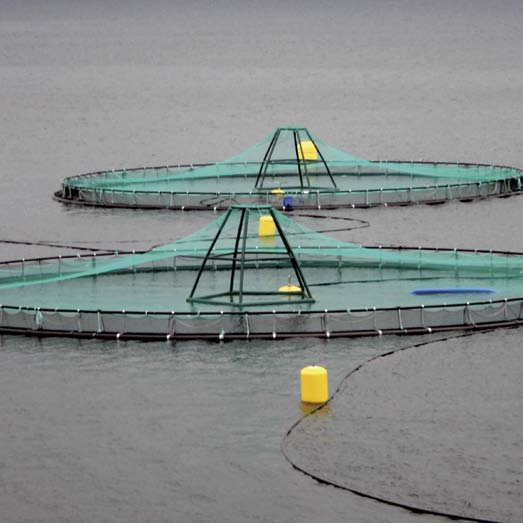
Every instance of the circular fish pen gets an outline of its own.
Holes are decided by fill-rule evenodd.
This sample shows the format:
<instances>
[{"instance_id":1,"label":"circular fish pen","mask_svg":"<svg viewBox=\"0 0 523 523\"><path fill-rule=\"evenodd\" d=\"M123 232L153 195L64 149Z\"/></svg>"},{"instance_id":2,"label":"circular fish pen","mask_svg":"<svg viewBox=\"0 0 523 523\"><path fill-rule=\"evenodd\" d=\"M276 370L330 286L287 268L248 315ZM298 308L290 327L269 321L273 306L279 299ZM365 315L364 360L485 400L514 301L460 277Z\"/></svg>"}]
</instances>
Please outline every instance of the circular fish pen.
<instances>
[{"instance_id":1,"label":"circular fish pen","mask_svg":"<svg viewBox=\"0 0 523 523\"><path fill-rule=\"evenodd\" d=\"M193 338L219 340L259 338L360 336L367 335L425 333L441 330L476 329L520 324L523 317L523 254L450 249L365 247L337 240L302 226L269 205L259 206L235 206L203 229L172 243L144 252L84 255L3 262L0 271L0 331L4 333L128 339L186 339Z\"/></svg>"},{"instance_id":2,"label":"circular fish pen","mask_svg":"<svg viewBox=\"0 0 523 523\"><path fill-rule=\"evenodd\" d=\"M229 159L213 164L173 165L127 169L115 169L68 177L54 196L57 201L95 206L187 210L217 210L240 204L260 205L268 204L281 209L303 208L368 207L382 205L404 205L422 203L441 203L448 200L469 200L520 193L523 170L513 167L467 163L386 161L369 161L344 152L325 143L304 128L296 127L282 127L251 148Z\"/></svg>"}]
</instances>

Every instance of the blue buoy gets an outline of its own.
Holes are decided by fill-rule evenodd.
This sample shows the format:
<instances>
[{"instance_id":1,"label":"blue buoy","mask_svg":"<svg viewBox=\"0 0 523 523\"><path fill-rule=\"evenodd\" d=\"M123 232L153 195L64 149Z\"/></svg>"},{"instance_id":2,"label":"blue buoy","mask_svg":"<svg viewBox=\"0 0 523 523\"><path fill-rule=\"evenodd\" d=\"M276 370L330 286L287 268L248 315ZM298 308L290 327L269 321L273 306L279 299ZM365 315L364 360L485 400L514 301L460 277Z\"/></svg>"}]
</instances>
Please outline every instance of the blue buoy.
<instances>
[{"instance_id":1,"label":"blue buoy","mask_svg":"<svg viewBox=\"0 0 523 523\"><path fill-rule=\"evenodd\" d=\"M410 292L413 295L421 295L454 294L491 294L496 292L496 290L487 288L473 287L453 287L449 288L428 288L416 289Z\"/></svg>"},{"instance_id":2,"label":"blue buoy","mask_svg":"<svg viewBox=\"0 0 523 523\"><path fill-rule=\"evenodd\" d=\"M284 209L288 210L292 210L293 204L293 197L291 196L284 196L283 203L283 205Z\"/></svg>"}]
</instances>

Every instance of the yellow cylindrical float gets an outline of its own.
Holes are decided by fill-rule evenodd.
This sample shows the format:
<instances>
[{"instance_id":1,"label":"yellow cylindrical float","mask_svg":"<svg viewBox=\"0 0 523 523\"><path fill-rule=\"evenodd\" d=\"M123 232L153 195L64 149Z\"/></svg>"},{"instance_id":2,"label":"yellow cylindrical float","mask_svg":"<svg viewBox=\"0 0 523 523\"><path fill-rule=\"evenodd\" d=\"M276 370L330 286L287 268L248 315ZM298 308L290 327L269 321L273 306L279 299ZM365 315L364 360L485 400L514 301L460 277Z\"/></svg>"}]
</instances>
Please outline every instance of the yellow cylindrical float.
<instances>
[{"instance_id":1,"label":"yellow cylindrical float","mask_svg":"<svg viewBox=\"0 0 523 523\"><path fill-rule=\"evenodd\" d=\"M276 232L276 226L273 217L270 215L262 215L259 220L259 224L258 233L260 237L275 236Z\"/></svg>"},{"instance_id":2,"label":"yellow cylindrical float","mask_svg":"<svg viewBox=\"0 0 523 523\"><path fill-rule=\"evenodd\" d=\"M317 404L323 403L328 400L328 374L326 369L320 366L309 366L301 369L301 398L302 402Z\"/></svg>"},{"instance_id":3,"label":"yellow cylindrical float","mask_svg":"<svg viewBox=\"0 0 523 523\"><path fill-rule=\"evenodd\" d=\"M275 248L276 246L276 236L272 235L274 236L259 236L259 241L261 245L261 246L269 248Z\"/></svg>"},{"instance_id":4,"label":"yellow cylindrical float","mask_svg":"<svg viewBox=\"0 0 523 523\"><path fill-rule=\"evenodd\" d=\"M318 159L318 153L316 148L313 142L309 140L305 141L301 141L297 146L297 154L299 160L303 160L314 161Z\"/></svg>"},{"instance_id":5,"label":"yellow cylindrical float","mask_svg":"<svg viewBox=\"0 0 523 523\"><path fill-rule=\"evenodd\" d=\"M296 293L301 292L301 288L298 286L291 284L286 284L278 288L278 292L283 293Z\"/></svg>"},{"instance_id":6,"label":"yellow cylindrical float","mask_svg":"<svg viewBox=\"0 0 523 523\"><path fill-rule=\"evenodd\" d=\"M289 275L288 278L288 283L285 285L281 286L278 288L278 292L283 293L297 293L301 292L302 289L298 286L291 284L291 275Z\"/></svg>"}]
</instances>

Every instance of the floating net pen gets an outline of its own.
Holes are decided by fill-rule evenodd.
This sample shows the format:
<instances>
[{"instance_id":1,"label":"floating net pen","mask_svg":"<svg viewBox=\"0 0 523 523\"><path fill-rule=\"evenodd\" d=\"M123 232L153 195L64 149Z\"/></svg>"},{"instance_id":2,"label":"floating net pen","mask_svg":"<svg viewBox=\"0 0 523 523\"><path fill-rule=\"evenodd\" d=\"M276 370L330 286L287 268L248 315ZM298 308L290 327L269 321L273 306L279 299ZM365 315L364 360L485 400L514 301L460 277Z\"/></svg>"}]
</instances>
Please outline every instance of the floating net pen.
<instances>
[{"instance_id":1,"label":"floating net pen","mask_svg":"<svg viewBox=\"0 0 523 523\"><path fill-rule=\"evenodd\" d=\"M175 165L101 171L65 178L60 190L55 193L55 199L67 203L112 207L151 208L166 208L180 210L217 210L240 204L269 204L279 209L302 208L367 207L381 205L403 205L421 203L439 203L449 200L469 200L520 193L523 171L519 168L467 163L384 161L370 161L351 155L327 144L303 127L281 127L252 147L226 160L212 164Z\"/></svg>"},{"instance_id":2,"label":"floating net pen","mask_svg":"<svg viewBox=\"0 0 523 523\"><path fill-rule=\"evenodd\" d=\"M241 205L232 207L215 221L189 236L145 252L129 254L94 254L49 259L21 260L0 263L0 331L5 333L129 339L180 339L195 338L219 340L300 336L323 337L377 335L391 333L418 333L455 329L477 329L520 324L523 312L523 254L452 249L366 247L341 241L306 228L269 205Z\"/></svg>"}]
</instances>

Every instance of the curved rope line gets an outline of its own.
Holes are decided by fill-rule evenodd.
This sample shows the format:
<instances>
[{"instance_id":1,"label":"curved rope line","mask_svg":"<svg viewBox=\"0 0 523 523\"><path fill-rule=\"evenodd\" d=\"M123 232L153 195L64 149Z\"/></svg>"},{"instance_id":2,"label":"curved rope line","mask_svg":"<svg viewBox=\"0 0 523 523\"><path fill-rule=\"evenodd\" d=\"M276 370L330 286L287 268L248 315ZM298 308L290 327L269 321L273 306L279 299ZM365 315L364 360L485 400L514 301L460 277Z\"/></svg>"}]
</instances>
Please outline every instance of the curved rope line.
<instances>
[{"instance_id":1,"label":"curved rope line","mask_svg":"<svg viewBox=\"0 0 523 523\"><path fill-rule=\"evenodd\" d=\"M332 486L352 493L356 495L382 503L387 505L405 509L415 513L440 516L452 519L457 519L479 523L507 523L502 521L485 519L433 510L403 503L381 497L343 485L308 471L293 462L287 452L287 447L286 443L287 439L296 427L302 423L305 419L327 406L332 399L336 396L343 386L347 379L368 364L376 360L407 350L429 345L433 343L454 339L472 336L479 333L491 332L492 328L483 330L459 334L442 338L435 340L424 341L377 355L365 361L349 371L341 380L339 384L335 390L325 402L319 405L310 412L298 419L287 431L282 440L280 448L283 455L287 462L295 469L310 477L320 483Z\"/></svg>"},{"instance_id":2,"label":"curved rope line","mask_svg":"<svg viewBox=\"0 0 523 523\"><path fill-rule=\"evenodd\" d=\"M55 248L63 248L65 249L104 252L113 252L117 251L121 253L127 252L122 250L106 248L100 249L96 247L81 246L77 244L86 243L90 244L103 243L121 243L125 244L142 243L145 241L154 241L149 239L145 240L108 240L110 241L99 240L77 241L74 245L70 244L64 244L43 240L29 241L6 239L0 239L0 244L22 245L33 246L43 246ZM354 218L339 216L325 216L317 214L302 214L296 213L293 215L319 219L328 219L355 222L359 224L353 227L347 227L317 230L321 233L347 231L370 227L370 222L363 220ZM157 247L166 244L165 239ZM169 242L176 241L169 238Z\"/></svg>"}]
</instances>

